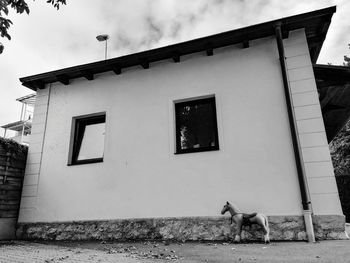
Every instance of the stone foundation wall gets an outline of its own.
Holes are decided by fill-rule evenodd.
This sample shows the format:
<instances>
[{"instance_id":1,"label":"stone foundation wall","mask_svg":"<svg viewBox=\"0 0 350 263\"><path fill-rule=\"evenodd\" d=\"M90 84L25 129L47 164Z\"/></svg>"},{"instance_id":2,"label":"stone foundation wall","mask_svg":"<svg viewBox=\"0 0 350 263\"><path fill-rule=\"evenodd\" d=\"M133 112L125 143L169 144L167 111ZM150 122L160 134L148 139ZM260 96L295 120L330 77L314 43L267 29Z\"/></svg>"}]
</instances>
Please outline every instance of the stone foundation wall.
<instances>
[{"instance_id":1,"label":"stone foundation wall","mask_svg":"<svg viewBox=\"0 0 350 263\"><path fill-rule=\"evenodd\" d=\"M232 240L235 234L235 225L230 223L230 217L191 217L189 218L165 218L143 219L132 219L101 221L60 222L52 223L21 223L17 225L17 237L21 239L38 240L118 240L122 241L129 240L156 240L199 241L203 240L210 241L228 241ZM307 240L303 218L302 216L269 216L270 236L271 240ZM317 240L330 239L345 239L345 221L344 216L330 215L332 216L314 216L314 226ZM262 240L263 234L261 228L256 225L249 227L244 227L242 234L243 239L251 241Z\"/></svg>"},{"instance_id":2,"label":"stone foundation wall","mask_svg":"<svg viewBox=\"0 0 350 263\"><path fill-rule=\"evenodd\" d=\"M313 221L315 236L317 240L323 240L327 239L330 240L345 239L349 239L348 235L346 234L345 227L345 216L335 215L315 215L317 216L313 216Z\"/></svg>"}]
</instances>

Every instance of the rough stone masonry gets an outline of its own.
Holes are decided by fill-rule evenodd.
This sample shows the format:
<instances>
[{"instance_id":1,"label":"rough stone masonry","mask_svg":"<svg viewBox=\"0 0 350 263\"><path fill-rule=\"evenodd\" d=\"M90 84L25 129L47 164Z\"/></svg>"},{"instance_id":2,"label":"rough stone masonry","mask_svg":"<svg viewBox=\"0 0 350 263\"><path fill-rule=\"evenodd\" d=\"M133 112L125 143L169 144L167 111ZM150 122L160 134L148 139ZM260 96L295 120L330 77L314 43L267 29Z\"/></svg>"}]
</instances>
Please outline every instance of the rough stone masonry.
<instances>
[{"instance_id":1,"label":"rough stone masonry","mask_svg":"<svg viewBox=\"0 0 350 263\"><path fill-rule=\"evenodd\" d=\"M188 218L164 218L142 219L131 219L100 221L82 221L66 222L44 223L20 223L17 227L17 237L21 239L30 240L117 240L121 241L134 240L162 240L185 241L229 241L233 239L235 232L235 225L230 223L230 217L192 217ZM269 216L270 236L271 240L307 240L303 218L302 216ZM348 239L347 234L345 232L345 221L344 216L332 215L313 216L316 240L337 239ZM243 240L250 241L262 241L263 233L258 225L244 226L242 233Z\"/></svg>"}]
</instances>

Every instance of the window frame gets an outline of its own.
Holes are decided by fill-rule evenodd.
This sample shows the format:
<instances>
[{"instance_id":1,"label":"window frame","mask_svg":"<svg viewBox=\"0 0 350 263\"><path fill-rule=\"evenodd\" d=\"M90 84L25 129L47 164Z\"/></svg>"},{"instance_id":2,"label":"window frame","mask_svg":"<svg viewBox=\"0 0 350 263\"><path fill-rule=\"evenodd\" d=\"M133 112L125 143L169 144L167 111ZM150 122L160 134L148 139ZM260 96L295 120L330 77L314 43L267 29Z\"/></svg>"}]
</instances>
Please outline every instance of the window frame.
<instances>
[{"instance_id":1,"label":"window frame","mask_svg":"<svg viewBox=\"0 0 350 263\"><path fill-rule=\"evenodd\" d=\"M106 123L106 112L95 113L91 114L76 116L72 118L71 132L70 141L68 161L68 166L86 164L103 162L103 157L78 160L78 157L83 137L84 133L82 132L88 124L89 125L102 123ZM105 140L104 145L105 147Z\"/></svg>"},{"instance_id":2,"label":"window frame","mask_svg":"<svg viewBox=\"0 0 350 263\"><path fill-rule=\"evenodd\" d=\"M174 102L175 118L175 154L193 153L197 152L214 151L220 150L219 143L219 137L217 121L216 100L214 95L209 97L194 98L183 100L178 102ZM190 106L201 104L207 104L211 104L212 110L212 118L216 145L197 148L181 149L181 134L179 125L180 121L180 117L178 113L179 107Z\"/></svg>"}]
</instances>

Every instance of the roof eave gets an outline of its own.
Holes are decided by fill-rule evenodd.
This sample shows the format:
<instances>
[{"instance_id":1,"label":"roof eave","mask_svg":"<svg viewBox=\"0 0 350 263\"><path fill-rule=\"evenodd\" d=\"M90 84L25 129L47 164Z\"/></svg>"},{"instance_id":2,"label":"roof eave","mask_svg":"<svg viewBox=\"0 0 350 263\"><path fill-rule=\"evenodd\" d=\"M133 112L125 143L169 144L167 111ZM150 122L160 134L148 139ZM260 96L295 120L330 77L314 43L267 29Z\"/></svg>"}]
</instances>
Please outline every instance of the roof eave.
<instances>
[{"instance_id":1,"label":"roof eave","mask_svg":"<svg viewBox=\"0 0 350 263\"><path fill-rule=\"evenodd\" d=\"M44 88L46 84L57 82L68 85L71 79L83 77L89 80L93 79L95 74L111 71L120 74L122 68L140 65L144 68L148 68L150 63L157 61L173 58L174 62L179 62L181 56L203 51L207 51L207 55L211 55L213 49L241 43L245 46L247 42L257 39L274 35L274 27L277 23L281 23L283 32L286 38L288 36L288 32L297 29L310 27L312 20L321 28L317 29L316 35L312 34L307 37L312 63L316 62L329 27L332 16L336 11L336 5L328 8L302 14L279 19L263 23L221 33L184 42L132 54L120 57L81 65L62 69L22 78L19 78L23 85L35 91Z\"/></svg>"}]
</instances>

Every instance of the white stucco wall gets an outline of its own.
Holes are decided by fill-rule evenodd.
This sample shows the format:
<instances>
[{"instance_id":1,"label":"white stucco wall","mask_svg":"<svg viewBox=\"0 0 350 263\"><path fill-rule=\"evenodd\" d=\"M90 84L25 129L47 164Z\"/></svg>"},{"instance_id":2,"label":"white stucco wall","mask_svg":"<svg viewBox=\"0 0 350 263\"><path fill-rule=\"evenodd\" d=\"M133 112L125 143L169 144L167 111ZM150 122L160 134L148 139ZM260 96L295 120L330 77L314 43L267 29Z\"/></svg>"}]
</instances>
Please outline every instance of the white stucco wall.
<instances>
[{"instance_id":1,"label":"white stucco wall","mask_svg":"<svg viewBox=\"0 0 350 263\"><path fill-rule=\"evenodd\" d=\"M214 50L214 56L207 56L202 53L181 58L181 63L174 63L170 60L151 64L149 69L145 70L140 67L125 70L120 76L109 73L99 75L92 81L77 79L67 86L56 83L37 94L48 99L47 126L36 125L39 132L45 133L44 144L29 146L40 151L41 162L35 167L27 166L26 177L34 176L28 196L22 201L19 222L83 220L157 217L212 216L218 215L225 201L232 201L245 211L261 211L269 215L301 215L301 203L279 62L275 39L271 37L251 42L247 50L237 46ZM175 155L174 120L174 101L215 93L220 150L216 151ZM67 166L72 117L106 111L106 132L104 158L103 163ZM290 38L302 38L303 34L291 34ZM36 106L33 127L38 110ZM306 43L299 48L305 48ZM39 146L43 147L42 154Z\"/></svg>"},{"instance_id":2,"label":"white stucco wall","mask_svg":"<svg viewBox=\"0 0 350 263\"><path fill-rule=\"evenodd\" d=\"M286 57L288 77L292 95L293 106L302 153L305 171L312 204L312 210L315 215L342 214L342 210L337 187L324 124L314 75L304 30L298 30L291 33L290 37L284 41Z\"/></svg>"}]
</instances>

